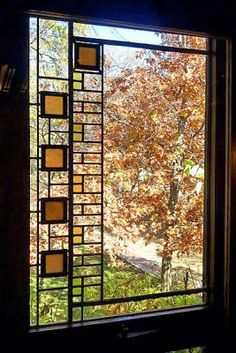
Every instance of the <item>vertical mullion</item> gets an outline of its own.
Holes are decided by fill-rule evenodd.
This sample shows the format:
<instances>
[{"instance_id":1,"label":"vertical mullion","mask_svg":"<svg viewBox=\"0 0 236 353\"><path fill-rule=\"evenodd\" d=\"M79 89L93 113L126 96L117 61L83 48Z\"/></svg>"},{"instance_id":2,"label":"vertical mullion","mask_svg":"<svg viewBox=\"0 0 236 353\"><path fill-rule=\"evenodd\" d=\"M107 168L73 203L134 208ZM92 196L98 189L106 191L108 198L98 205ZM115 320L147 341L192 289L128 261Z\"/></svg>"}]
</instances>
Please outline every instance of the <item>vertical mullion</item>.
<instances>
[{"instance_id":1,"label":"vertical mullion","mask_svg":"<svg viewBox=\"0 0 236 353\"><path fill-rule=\"evenodd\" d=\"M36 304L36 325L39 326L39 17L37 17L37 30L36 34L37 38L37 53L36 58L37 62L37 66L36 70L37 70L36 76L37 75L36 89L37 101L36 99L37 107L37 270L36 277L37 275L36 284L37 295Z\"/></svg>"},{"instance_id":2,"label":"vertical mullion","mask_svg":"<svg viewBox=\"0 0 236 353\"><path fill-rule=\"evenodd\" d=\"M73 49L73 22L69 20L68 27L68 68L69 90L69 129L68 133L69 155L69 170L68 172L69 184L69 232L68 236L69 236L68 242L69 246L68 250L69 254L68 283L68 321L70 325L73 321L73 296L72 298L73 292L73 259L73 55L72 57Z\"/></svg>"},{"instance_id":3,"label":"vertical mullion","mask_svg":"<svg viewBox=\"0 0 236 353\"><path fill-rule=\"evenodd\" d=\"M103 274L104 268L104 237L103 231L104 229L104 223L103 225L104 217L103 207L104 205L104 184L103 186L104 178L104 126L104 115L103 98L104 86L103 88L104 82L103 62L104 52L104 47L102 43L101 48L101 68L102 72L101 79L101 143L102 147L101 152L101 301L103 301L104 297L104 272Z\"/></svg>"},{"instance_id":4,"label":"vertical mullion","mask_svg":"<svg viewBox=\"0 0 236 353\"><path fill-rule=\"evenodd\" d=\"M84 277L81 277L81 320L83 323L84 319Z\"/></svg>"},{"instance_id":5,"label":"vertical mullion","mask_svg":"<svg viewBox=\"0 0 236 353\"><path fill-rule=\"evenodd\" d=\"M48 198L52 197L51 196L51 173L49 169L48 174ZM48 144L51 145L51 118L48 118ZM48 250L52 249L51 248L51 224L48 224Z\"/></svg>"},{"instance_id":6,"label":"vertical mullion","mask_svg":"<svg viewBox=\"0 0 236 353\"><path fill-rule=\"evenodd\" d=\"M211 181L211 134L212 132L211 123L212 107L211 109L212 93L212 54L211 54L206 56L206 68L205 73L206 91L205 98L206 96L205 110L206 108L205 117L205 149L204 172L205 176L204 181L204 218L203 241L203 287L210 288L210 280L209 276L210 270L209 256L208 256L211 244L210 243L211 235L210 218L211 220L210 207ZM208 40L208 50L212 53L212 40L210 37ZM209 302L209 293L207 293L205 299L207 305Z\"/></svg>"}]
</instances>

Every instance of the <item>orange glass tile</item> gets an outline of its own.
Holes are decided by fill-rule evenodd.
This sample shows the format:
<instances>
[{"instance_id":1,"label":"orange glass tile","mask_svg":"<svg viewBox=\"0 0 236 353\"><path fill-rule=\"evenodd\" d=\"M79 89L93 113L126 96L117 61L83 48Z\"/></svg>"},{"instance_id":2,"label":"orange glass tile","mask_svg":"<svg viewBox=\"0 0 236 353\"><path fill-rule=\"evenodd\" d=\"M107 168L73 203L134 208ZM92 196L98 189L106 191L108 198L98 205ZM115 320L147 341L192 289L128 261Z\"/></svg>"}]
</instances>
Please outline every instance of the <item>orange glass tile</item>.
<instances>
[{"instance_id":1,"label":"orange glass tile","mask_svg":"<svg viewBox=\"0 0 236 353\"><path fill-rule=\"evenodd\" d=\"M97 61L96 58L96 50L95 48L81 47L83 46L79 47L79 63L80 65L89 66L96 66Z\"/></svg>"},{"instance_id":2,"label":"orange glass tile","mask_svg":"<svg viewBox=\"0 0 236 353\"><path fill-rule=\"evenodd\" d=\"M64 265L63 267L64 261L64 255L62 254L47 254L45 260L45 273L48 274L56 274L64 272Z\"/></svg>"},{"instance_id":3,"label":"orange glass tile","mask_svg":"<svg viewBox=\"0 0 236 353\"><path fill-rule=\"evenodd\" d=\"M77 185L77 184L73 186L73 191L76 192L80 192L78 193L82 192L82 185L80 184Z\"/></svg>"},{"instance_id":4,"label":"orange glass tile","mask_svg":"<svg viewBox=\"0 0 236 353\"><path fill-rule=\"evenodd\" d=\"M80 227L74 227L73 230L73 234L77 235L81 235L82 233L82 228Z\"/></svg>"},{"instance_id":5,"label":"orange glass tile","mask_svg":"<svg viewBox=\"0 0 236 353\"><path fill-rule=\"evenodd\" d=\"M82 176L78 175L79 176L74 176L73 178L73 182L76 183L82 183L83 181L83 180Z\"/></svg>"},{"instance_id":6,"label":"orange glass tile","mask_svg":"<svg viewBox=\"0 0 236 353\"><path fill-rule=\"evenodd\" d=\"M82 243L82 237L80 236L76 236L73 238L73 242L74 244L78 244Z\"/></svg>"},{"instance_id":7,"label":"orange glass tile","mask_svg":"<svg viewBox=\"0 0 236 353\"><path fill-rule=\"evenodd\" d=\"M45 153L45 167L48 168L63 168L64 166L63 149L59 148L46 148Z\"/></svg>"},{"instance_id":8,"label":"orange glass tile","mask_svg":"<svg viewBox=\"0 0 236 353\"><path fill-rule=\"evenodd\" d=\"M46 95L45 98L45 113L49 115L49 114L56 115L62 115L64 114L63 107L63 97L61 96L56 96Z\"/></svg>"},{"instance_id":9,"label":"orange glass tile","mask_svg":"<svg viewBox=\"0 0 236 353\"><path fill-rule=\"evenodd\" d=\"M45 204L45 220L48 221L60 221L64 220L64 203L61 201L47 201Z\"/></svg>"}]
</instances>

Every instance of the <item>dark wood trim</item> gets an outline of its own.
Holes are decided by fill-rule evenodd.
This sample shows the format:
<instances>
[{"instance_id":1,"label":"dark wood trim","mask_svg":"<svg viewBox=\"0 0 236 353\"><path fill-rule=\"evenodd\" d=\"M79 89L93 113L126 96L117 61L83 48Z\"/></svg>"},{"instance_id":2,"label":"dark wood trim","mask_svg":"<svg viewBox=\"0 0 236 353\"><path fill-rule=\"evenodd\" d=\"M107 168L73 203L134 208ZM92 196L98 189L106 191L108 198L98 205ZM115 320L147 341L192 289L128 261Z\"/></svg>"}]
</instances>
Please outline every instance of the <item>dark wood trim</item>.
<instances>
[{"instance_id":1,"label":"dark wood trim","mask_svg":"<svg viewBox=\"0 0 236 353\"><path fill-rule=\"evenodd\" d=\"M226 305L229 313L232 309L230 320L231 327L235 327L236 318L235 292L236 244L233 233L236 227L236 217L231 217L232 237L229 245L227 220L229 215L226 203L229 199L228 190L229 186L228 171L228 140L230 136L229 121L225 117L229 115L226 111L226 95L229 91L229 64L225 65L229 46L223 39L214 42L214 47L217 51L212 63L212 74L214 78L212 90L213 98L211 136L211 166L214 176L210 197L214 205L210 213L211 220L210 261L210 285L211 289L209 306L202 309L197 308L178 310L136 319L107 321L96 325L85 325L29 333L28 321L29 315L28 309L29 291L28 278L29 266L28 262L29 252L28 230L29 226L28 208L29 200L29 151L28 100L27 93L21 93L22 81L27 75L28 59L28 17L22 14L9 12L5 16L2 30L1 46L6 50L0 53L0 63L8 62L16 67L17 74L12 91L6 94L0 93L0 106L1 142L3 162L1 166L2 195L1 202L2 219L0 224L2 237L0 249L1 293L1 303L3 330L5 345L8 351L14 348L37 352L66 351L75 347L86 352L134 351L161 351L203 344L212 344L213 338L218 336L217 347L221 346L219 340L224 337ZM232 121L232 172L231 176L232 190L231 208L233 213L235 209L236 161L234 154L236 150L236 122ZM230 264L226 261L231 251ZM233 41L233 56L236 46ZM232 78L236 78L234 69ZM227 286L230 278L231 285Z\"/></svg>"}]
</instances>

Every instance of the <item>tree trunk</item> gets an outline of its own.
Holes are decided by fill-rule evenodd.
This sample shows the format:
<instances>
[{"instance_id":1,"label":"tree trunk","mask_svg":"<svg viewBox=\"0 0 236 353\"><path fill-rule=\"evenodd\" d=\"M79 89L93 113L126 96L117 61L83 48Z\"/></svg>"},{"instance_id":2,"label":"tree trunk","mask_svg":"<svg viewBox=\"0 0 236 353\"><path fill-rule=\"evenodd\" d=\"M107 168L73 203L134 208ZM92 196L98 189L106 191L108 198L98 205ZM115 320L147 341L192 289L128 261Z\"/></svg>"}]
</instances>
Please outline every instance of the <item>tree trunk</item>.
<instances>
[{"instance_id":1,"label":"tree trunk","mask_svg":"<svg viewBox=\"0 0 236 353\"><path fill-rule=\"evenodd\" d=\"M162 258L161 277L161 291L164 292L170 291L172 288L172 254L167 254L169 255L163 255Z\"/></svg>"},{"instance_id":2,"label":"tree trunk","mask_svg":"<svg viewBox=\"0 0 236 353\"><path fill-rule=\"evenodd\" d=\"M187 121L186 117L180 117L178 120L178 132L179 136L178 138L177 145L180 149L176 149L175 156L171 163L171 170L172 168L170 187L169 194L168 207L170 212L173 217L177 221L175 213L176 211L176 206L178 199L180 187L180 183L182 179L183 171L184 152L182 148L184 141L184 133ZM167 234L167 239L164 246L162 258L161 279L161 288L162 292L172 291L172 254L171 250L165 252L165 249L168 250L169 237ZM183 99L182 104L182 108L186 107L185 106L186 103Z\"/></svg>"}]
</instances>

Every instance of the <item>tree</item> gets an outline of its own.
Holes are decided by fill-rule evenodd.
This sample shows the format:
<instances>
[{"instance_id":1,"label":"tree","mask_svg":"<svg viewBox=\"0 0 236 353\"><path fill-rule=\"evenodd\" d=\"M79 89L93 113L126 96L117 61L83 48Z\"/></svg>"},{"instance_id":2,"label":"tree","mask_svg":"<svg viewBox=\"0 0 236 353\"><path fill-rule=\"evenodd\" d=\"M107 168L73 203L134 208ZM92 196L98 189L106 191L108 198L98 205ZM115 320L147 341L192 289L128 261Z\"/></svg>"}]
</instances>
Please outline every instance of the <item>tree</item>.
<instances>
[{"instance_id":1,"label":"tree","mask_svg":"<svg viewBox=\"0 0 236 353\"><path fill-rule=\"evenodd\" d=\"M106 109L105 122L105 169L106 203L105 224L108 228L107 232L122 238L129 237L134 241L140 237L144 237L147 242L156 241L163 246L157 249L162 258L162 291L169 291L172 286L171 282L172 278L171 267L173 252L179 255L202 251L203 241L203 219L204 199L203 180L204 158L205 108L205 70L206 60L203 55L188 54L147 50L137 52L131 67L122 69L117 75L109 74L111 64L116 59L106 58L107 66L105 104ZM187 37L188 45L202 48L203 40L193 37ZM171 44L171 40L178 40L169 36L164 36L165 44Z\"/></svg>"}]
</instances>

